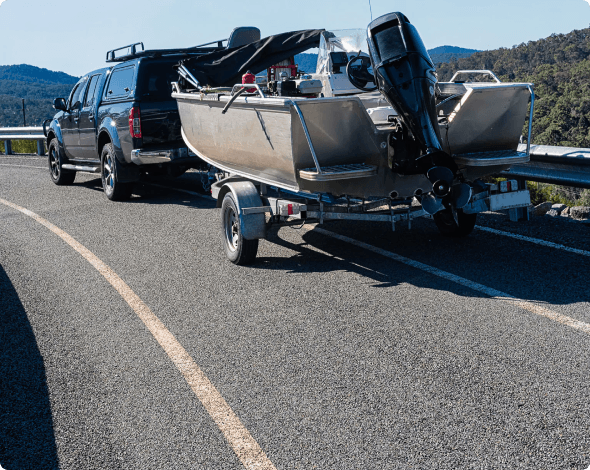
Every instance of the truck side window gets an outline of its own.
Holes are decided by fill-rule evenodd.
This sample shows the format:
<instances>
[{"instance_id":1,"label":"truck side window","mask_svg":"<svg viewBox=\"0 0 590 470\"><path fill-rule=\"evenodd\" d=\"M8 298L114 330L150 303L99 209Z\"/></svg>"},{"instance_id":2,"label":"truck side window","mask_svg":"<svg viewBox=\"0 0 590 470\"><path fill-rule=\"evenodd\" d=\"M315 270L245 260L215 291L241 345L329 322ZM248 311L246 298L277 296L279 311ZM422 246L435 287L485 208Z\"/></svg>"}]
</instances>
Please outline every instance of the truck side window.
<instances>
[{"instance_id":1,"label":"truck side window","mask_svg":"<svg viewBox=\"0 0 590 470\"><path fill-rule=\"evenodd\" d=\"M127 67L116 70L112 73L109 84L107 88L106 95L107 98L115 98L127 96L133 88L133 82L135 67L131 66L132 67Z\"/></svg>"},{"instance_id":2,"label":"truck side window","mask_svg":"<svg viewBox=\"0 0 590 470\"><path fill-rule=\"evenodd\" d=\"M96 101L95 96L96 98L96 91L97 85L101 75L94 75L91 79L86 96L85 102L84 103L84 107L92 107Z\"/></svg>"},{"instance_id":3,"label":"truck side window","mask_svg":"<svg viewBox=\"0 0 590 470\"><path fill-rule=\"evenodd\" d=\"M70 111L75 110L80 108L82 93L84 91L87 80L86 77L79 81L78 83L72 92L68 104L68 108Z\"/></svg>"}]
</instances>

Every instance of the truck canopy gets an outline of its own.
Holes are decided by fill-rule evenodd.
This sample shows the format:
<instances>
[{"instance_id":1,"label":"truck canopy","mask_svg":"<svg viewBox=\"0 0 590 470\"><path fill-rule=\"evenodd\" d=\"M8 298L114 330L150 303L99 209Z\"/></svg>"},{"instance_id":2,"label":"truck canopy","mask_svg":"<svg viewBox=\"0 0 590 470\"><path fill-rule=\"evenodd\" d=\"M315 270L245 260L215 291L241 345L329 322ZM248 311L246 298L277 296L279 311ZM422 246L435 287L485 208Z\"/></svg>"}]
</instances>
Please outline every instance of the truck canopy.
<instances>
[{"instance_id":1,"label":"truck canopy","mask_svg":"<svg viewBox=\"0 0 590 470\"><path fill-rule=\"evenodd\" d=\"M268 37L256 42L230 49L214 52L200 56L182 60L179 65L186 67L202 86L208 85L213 87L230 86L241 82L241 78L248 70L256 74L278 63L306 50L319 46L323 28L314 30L304 30L284 33Z\"/></svg>"}]
</instances>

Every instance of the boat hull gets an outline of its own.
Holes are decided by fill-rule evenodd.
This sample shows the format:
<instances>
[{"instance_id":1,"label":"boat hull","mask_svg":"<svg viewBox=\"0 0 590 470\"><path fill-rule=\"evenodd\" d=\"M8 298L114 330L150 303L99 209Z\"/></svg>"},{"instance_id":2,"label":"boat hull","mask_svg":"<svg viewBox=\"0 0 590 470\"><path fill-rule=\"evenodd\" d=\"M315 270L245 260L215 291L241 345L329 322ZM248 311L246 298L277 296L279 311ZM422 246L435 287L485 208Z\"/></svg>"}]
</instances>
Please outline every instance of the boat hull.
<instances>
[{"instance_id":1,"label":"boat hull","mask_svg":"<svg viewBox=\"0 0 590 470\"><path fill-rule=\"evenodd\" d=\"M213 99L201 99L200 95L185 93L175 93L183 126L183 137L188 146L202 159L225 171L293 191L364 197L388 197L393 190L401 196L410 197L418 190L428 192L432 186L422 174L402 177L389 170L387 143L389 130L377 128L368 115L365 107L358 97L294 100L278 98L246 98L236 100L224 115L223 110L228 100L223 96ZM377 170L370 176L330 181L311 181L301 178L300 171L315 168L313 156L301 121L292 102L296 102L304 118L320 167L360 164L371 165Z\"/></svg>"}]
</instances>

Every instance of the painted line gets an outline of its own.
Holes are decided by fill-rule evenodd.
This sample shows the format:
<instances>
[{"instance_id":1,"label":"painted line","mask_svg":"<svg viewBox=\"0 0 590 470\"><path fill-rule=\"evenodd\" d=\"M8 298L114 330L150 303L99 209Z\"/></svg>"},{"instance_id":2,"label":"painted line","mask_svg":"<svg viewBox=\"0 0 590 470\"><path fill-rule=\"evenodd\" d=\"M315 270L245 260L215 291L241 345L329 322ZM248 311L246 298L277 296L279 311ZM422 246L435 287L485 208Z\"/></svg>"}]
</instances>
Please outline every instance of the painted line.
<instances>
[{"instance_id":1,"label":"painted line","mask_svg":"<svg viewBox=\"0 0 590 470\"><path fill-rule=\"evenodd\" d=\"M20 167L40 169L47 170L48 170L48 168L47 166L43 167L33 166L24 165L6 164L0 164L0 166Z\"/></svg>"},{"instance_id":2,"label":"painted line","mask_svg":"<svg viewBox=\"0 0 590 470\"><path fill-rule=\"evenodd\" d=\"M538 245L545 246L581 255L590 257L590 251L572 248L564 245L558 244L540 239L525 236L508 232L506 232L491 228L482 226L476 226L475 228L478 230L495 234L508 237L519 240L533 243Z\"/></svg>"},{"instance_id":3,"label":"painted line","mask_svg":"<svg viewBox=\"0 0 590 470\"><path fill-rule=\"evenodd\" d=\"M21 212L47 228L59 237L81 255L102 274L105 279L114 287L139 317L182 374L189 385L219 428L243 465L249 470L277 470L272 463L218 391L174 336L151 310L114 271L85 247L65 232L33 212L0 198L0 203Z\"/></svg>"},{"instance_id":4,"label":"painted line","mask_svg":"<svg viewBox=\"0 0 590 470\"><path fill-rule=\"evenodd\" d=\"M306 224L304 229L313 231L365 249L402 263L464 286L487 295L495 299L506 302L535 314L586 333L590 335L590 324L582 322L549 309L538 303L535 303L514 297L508 294L425 264L345 236L314 226ZM502 235L509 235L515 238L561 249L590 257L590 252L567 247L542 240L524 237L478 226L478 229ZM203 195L195 192L153 184L158 187L183 192L204 198L214 200L212 197Z\"/></svg>"},{"instance_id":5,"label":"painted line","mask_svg":"<svg viewBox=\"0 0 590 470\"><path fill-rule=\"evenodd\" d=\"M48 157L47 155L43 156L27 154L14 154L10 155L0 154L0 157L5 157L9 159L14 158L28 158L43 159L47 159Z\"/></svg>"},{"instance_id":6,"label":"painted line","mask_svg":"<svg viewBox=\"0 0 590 470\"><path fill-rule=\"evenodd\" d=\"M535 303L514 297L508 294L453 274L425 264L368 244L318 227L314 227L310 225L305 225L306 229L342 241L394 260L409 266L480 292L498 300L509 303L520 308L583 332L590 335L590 324L582 322L549 309L539 303Z\"/></svg>"}]
</instances>

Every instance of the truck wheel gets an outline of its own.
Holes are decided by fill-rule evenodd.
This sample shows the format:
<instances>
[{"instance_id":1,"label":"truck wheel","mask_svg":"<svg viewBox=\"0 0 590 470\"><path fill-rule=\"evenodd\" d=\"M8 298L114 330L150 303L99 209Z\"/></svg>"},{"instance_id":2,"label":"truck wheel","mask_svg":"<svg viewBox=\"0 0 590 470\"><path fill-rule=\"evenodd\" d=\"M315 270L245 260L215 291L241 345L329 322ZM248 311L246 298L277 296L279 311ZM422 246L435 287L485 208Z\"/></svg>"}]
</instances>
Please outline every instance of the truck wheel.
<instances>
[{"instance_id":1,"label":"truck wheel","mask_svg":"<svg viewBox=\"0 0 590 470\"><path fill-rule=\"evenodd\" d=\"M69 185L73 183L76 175L75 172L62 169L62 162L59 150L58 142L56 138L55 138L50 141L48 152L48 161L51 179L55 185Z\"/></svg>"},{"instance_id":2,"label":"truck wheel","mask_svg":"<svg viewBox=\"0 0 590 470\"><path fill-rule=\"evenodd\" d=\"M245 265L252 264L255 260L258 248L258 239L250 240L244 239L241 232L238 208L232 193L228 192L225 196L222 203L221 212L222 232L225 251L228 258L232 263L239 265Z\"/></svg>"},{"instance_id":3,"label":"truck wheel","mask_svg":"<svg viewBox=\"0 0 590 470\"><path fill-rule=\"evenodd\" d=\"M110 143L104 146L101 156L101 176L103 189L108 199L114 201L121 201L130 199L133 187L133 183L122 183L117 180L117 168L119 164L116 158L112 144Z\"/></svg>"},{"instance_id":4,"label":"truck wheel","mask_svg":"<svg viewBox=\"0 0 590 470\"><path fill-rule=\"evenodd\" d=\"M464 237L469 235L474 229L476 222L477 214L465 214L462 209L456 210L458 223L456 222L450 209L445 209L434 214L433 218L439 230L444 236L453 237Z\"/></svg>"}]
</instances>

